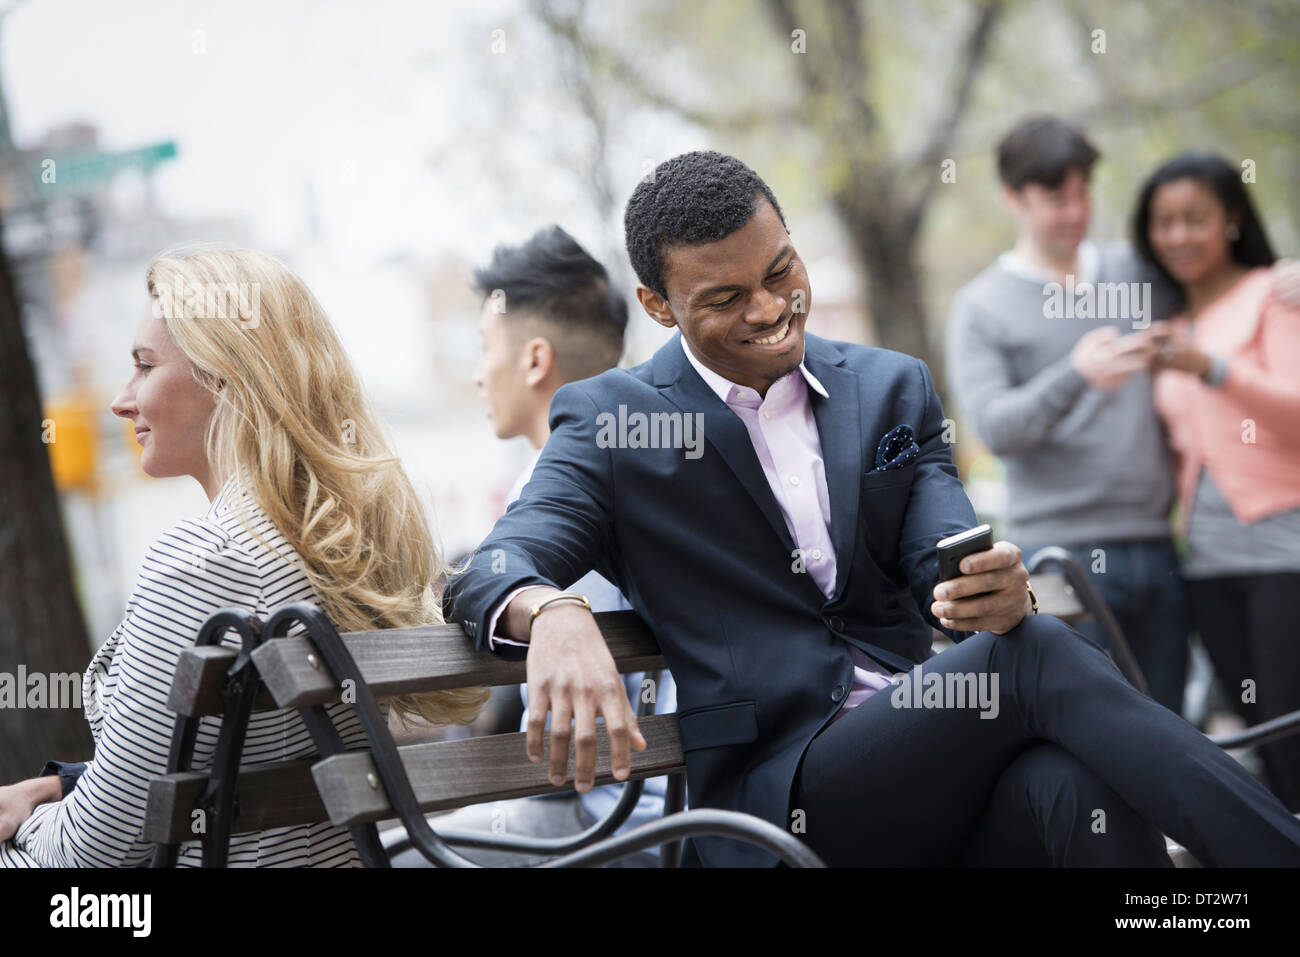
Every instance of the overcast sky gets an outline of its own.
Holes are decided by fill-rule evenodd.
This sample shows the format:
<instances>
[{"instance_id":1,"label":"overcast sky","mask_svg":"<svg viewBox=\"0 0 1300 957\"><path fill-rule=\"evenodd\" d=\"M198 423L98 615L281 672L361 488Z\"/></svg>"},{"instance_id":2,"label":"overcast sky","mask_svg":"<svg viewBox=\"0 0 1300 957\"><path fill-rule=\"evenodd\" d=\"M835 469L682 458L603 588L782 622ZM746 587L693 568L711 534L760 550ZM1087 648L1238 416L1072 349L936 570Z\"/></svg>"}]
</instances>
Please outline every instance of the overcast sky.
<instances>
[{"instance_id":1,"label":"overcast sky","mask_svg":"<svg viewBox=\"0 0 1300 957\"><path fill-rule=\"evenodd\" d=\"M506 24L518 4L481 0L471 3L225 0L219 3L147 0L29 0L8 17L3 36L3 68L17 142L29 144L55 124L86 120L98 126L106 149L125 149L167 140L177 140L180 156L159 172L159 196L166 210L181 218L245 213L255 227L255 241L271 248L292 248L306 230L308 183L315 193L328 243L365 261L400 251L454 249L477 260L503 235L517 235L532 226L503 210L498 190L482 174L482 150L498 145L467 139L466 131L483 122L484 101L473 87L491 50L493 24ZM538 195L564 189L562 177L551 184L539 169Z\"/></svg>"}]
</instances>

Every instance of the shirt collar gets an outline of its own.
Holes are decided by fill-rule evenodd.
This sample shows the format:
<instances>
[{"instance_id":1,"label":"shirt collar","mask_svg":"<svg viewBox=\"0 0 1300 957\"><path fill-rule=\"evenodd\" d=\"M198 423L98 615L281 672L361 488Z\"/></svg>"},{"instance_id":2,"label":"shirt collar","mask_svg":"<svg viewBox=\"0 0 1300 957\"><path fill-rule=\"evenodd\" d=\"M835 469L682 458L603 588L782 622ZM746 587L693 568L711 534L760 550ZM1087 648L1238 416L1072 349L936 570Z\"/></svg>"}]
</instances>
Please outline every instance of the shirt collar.
<instances>
[{"instance_id":1,"label":"shirt collar","mask_svg":"<svg viewBox=\"0 0 1300 957\"><path fill-rule=\"evenodd\" d=\"M1044 270L1012 252L1008 250L999 257L999 263L1006 271L1035 283L1057 282L1059 278ZM1078 246L1075 278L1077 283L1092 283L1096 281L1100 265L1100 253L1095 243L1085 238Z\"/></svg>"},{"instance_id":2,"label":"shirt collar","mask_svg":"<svg viewBox=\"0 0 1300 957\"><path fill-rule=\"evenodd\" d=\"M725 404L727 402L733 388L741 390L746 388L731 381L704 365L695 355L684 337L679 335L683 349L689 361L706 383ZM806 367L805 363L802 359L798 368L808 386L824 398L829 398L828 392L820 382Z\"/></svg>"},{"instance_id":3,"label":"shirt collar","mask_svg":"<svg viewBox=\"0 0 1300 957\"><path fill-rule=\"evenodd\" d=\"M211 518L217 518L244 504L251 502L251 497L248 492L247 468L240 468L245 480L241 482L239 475L232 475L226 479L215 497L210 502L206 517Z\"/></svg>"}]
</instances>

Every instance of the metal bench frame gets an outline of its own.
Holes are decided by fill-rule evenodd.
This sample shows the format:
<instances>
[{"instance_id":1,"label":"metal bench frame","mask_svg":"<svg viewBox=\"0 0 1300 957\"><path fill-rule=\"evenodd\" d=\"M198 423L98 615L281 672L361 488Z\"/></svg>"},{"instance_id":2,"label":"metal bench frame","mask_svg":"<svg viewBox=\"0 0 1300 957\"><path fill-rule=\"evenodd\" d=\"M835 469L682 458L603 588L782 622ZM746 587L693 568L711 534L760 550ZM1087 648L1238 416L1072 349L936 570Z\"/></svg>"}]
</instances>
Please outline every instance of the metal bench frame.
<instances>
[{"instance_id":1,"label":"metal bench frame","mask_svg":"<svg viewBox=\"0 0 1300 957\"><path fill-rule=\"evenodd\" d=\"M1036 551L1025 564L1030 574L1040 574L1052 568L1059 570L1085 610L1097 620L1106 638L1112 659L1126 679L1144 694L1150 696L1150 691L1136 659L1117 620L1091 581L1090 576L1067 549L1057 546L1047 546ZM1207 735L1209 740L1224 750L1250 748L1300 732L1300 709L1232 734L1215 736ZM1200 866L1185 848L1168 838L1168 852L1178 867L1196 867Z\"/></svg>"},{"instance_id":2,"label":"metal bench frame","mask_svg":"<svg viewBox=\"0 0 1300 957\"><path fill-rule=\"evenodd\" d=\"M1068 550L1058 546L1047 546L1034 553L1026 564L1031 575L1042 573L1052 567L1057 568L1075 592L1084 608L1097 619L1105 635L1113 659L1123 675L1139 690L1150 696L1149 688L1133 653L1116 619L1091 581L1089 575ZM1232 734L1206 737L1223 749L1235 749L1253 747L1300 732L1300 709Z\"/></svg>"},{"instance_id":3,"label":"metal bench frame","mask_svg":"<svg viewBox=\"0 0 1300 957\"><path fill-rule=\"evenodd\" d=\"M544 855L563 855L588 846L616 832L629 818L642 796L646 779L638 778L624 782L617 802L603 817L582 831L561 837L545 838L526 835L511 835L487 831L439 827L438 835L448 844L456 847ZM678 773L668 775L663 812L664 818L683 810L685 803L685 775ZM390 860L413 847L413 840L405 830L395 839L385 841L383 832L380 839ZM679 867L682 846L679 840L662 845L660 852L660 867ZM652 711L646 701L642 699L637 702L635 713L640 720ZM648 678L657 685L662 671L646 672Z\"/></svg>"}]
</instances>

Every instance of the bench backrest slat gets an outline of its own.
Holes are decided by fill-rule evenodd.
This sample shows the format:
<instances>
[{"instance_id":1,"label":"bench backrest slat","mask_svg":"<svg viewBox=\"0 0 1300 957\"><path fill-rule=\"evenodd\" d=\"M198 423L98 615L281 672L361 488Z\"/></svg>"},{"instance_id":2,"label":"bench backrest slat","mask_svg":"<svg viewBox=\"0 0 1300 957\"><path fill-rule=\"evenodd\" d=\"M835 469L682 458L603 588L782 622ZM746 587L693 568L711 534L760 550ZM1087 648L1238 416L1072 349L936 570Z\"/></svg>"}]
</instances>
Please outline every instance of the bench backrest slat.
<instances>
[{"instance_id":1,"label":"bench backrest slat","mask_svg":"<svg viewBox=\"0 0 1300 957\"><path fill-rule=\"evenodd\" d=\"M484 685L523 684L526 679L525 664L478 652L457 623L411 628L395 628L385 631L344 633L343 640L375 697ZM257 697L256 709L329 705L342 699L324 666L315 669L307 659L312 647L304 636L265 641L252 655L269 691ZM179 661L167 707L180 714L202 715L221 714L221 676L234 660L235 650L218 645L184 650ZM620 672L654 671L664 667L663 656L644 622L633 611L607 611L594 615ZM1057 573L1030 576L1042 610L1070 622L1087 613L1063 577Z\"/></svg>"},{"instance_id":2,"label":"bench backrest slat","mask_svg":"<svg viewBox=\"0 0 1300 957\"><path fill-rule=\"evenodd\" d=\"M373 694L380 698L399 694L477 686L521 684L526 681L525 661L511 661L476 650L459 624L342 634L342 638ZM304 636L266 641L253 653L254 663L279 707L299 707L340 701L340 691L323 665L315 669L307 659L313 648ZM633 611L598 613L595 618L621 673L661 669L665 665L652 634Z\"/></svg>"},{"instance_id":3,"label":"bench backrest slat","mask_svg":"<svg viewBox=\"0 0 1300 957\"><path fill-rule=\"evenodd\" d=\"M240 769L237 786L238 815L234 833L322 822L328 818L310 770L318 758L305 758L291 761L245 766ZM208 777L207 773L186 772L156 777L150 781L145 825L143 831L145 840L155 843L181 843L200 839L195 826L208 826L209 822L196 818L194 809L206 789Z\"/></svg>"},{"instance_id":4,"label":"bench backrest slat","mask_svg":"<svg viewBox=\"0 0 1300 957\"><path fill-rule=\"evenodd\" d=\"M222 701L223 675L235 661L238 653L235 648L219 645L185 647L180 654L168 699L168 708L180 715L195 716L218 715L223 711ZM271 694L264 688L260 688L254 703L255 710L274 710L276 706Z\"/></svg>"},{"instance_id":5,"label":"bench backrest slat","mask_svg":"<svg viewBox=\"0 0 1300 957\"><path fill-rule=\"evenodd\" d=\"M521 684L527 679L525 663L479 652L458 624L348 633L341 637L376 697L481 685L490 686ZM257 698L257 710L336 703L342 697L325 668L309 664L310 644L303 636L268 640L252 654L268 690ZM188 648L181 654L168 705L179 714L200 715L220 714L221 675L234 660L235 651L222 645ZM652 634L633 611L599 613L595 616L621 674L666 667ZM1043 611L1072 622L1086 612L1060 573L1030 576Z\"/></svg>"},{"instance_id":6,"label":"bench backrest slat","mask_svg":"<svg viewBox=\"0 0 1300 957\"><path fill-rule=\"evenodd\" d=\"M422 811L431 812L462 807L466 805L573 789L571 783L557 789L548 782L549 734L546 740L544 761L534 764L527 760L523 732L408 746L401 749L402 760ZM371 788L367 779L376 769L368 751L337 754L318 763L312 773L332 824L349 825L390 818L395 814L383 790ZM642 778L680 772L684 766L676 715L657 715L637 719L648 746L644 752L631 751L631 778ZM603 733L597 736L596 783L612 783L607 737Z\"/></svg>"},{"instance_id":7,"label":"bench backrest slat","mask_svg":"<svg viewBox=\"0 0 1300 957\"><path fill-rule=\"evenodd\" d=\"M367 777L376 771L369 752L358 750L321 760L309 759L241 767L237 785L239 810L233 833L314 823L328 820L341 826L395 817L384 790L371 788ZM526 759L524 732L402 746L398 750L420 807L425 813L503 799L572 790L572 779L559 789L549 784L547 760L534 765ZM191 772L158 777L151 781L144 837L153 843L176 843L195 840L193 809L206 788L207 774ZM653 777L685 770L676 715L643 716L637 722L648 744L644 752L631 751L631 778ZM610 772L607 736L599 735L595 784L616 783ZM549 757L549 734L545 751Z\"/></svg>"}]
</instances>

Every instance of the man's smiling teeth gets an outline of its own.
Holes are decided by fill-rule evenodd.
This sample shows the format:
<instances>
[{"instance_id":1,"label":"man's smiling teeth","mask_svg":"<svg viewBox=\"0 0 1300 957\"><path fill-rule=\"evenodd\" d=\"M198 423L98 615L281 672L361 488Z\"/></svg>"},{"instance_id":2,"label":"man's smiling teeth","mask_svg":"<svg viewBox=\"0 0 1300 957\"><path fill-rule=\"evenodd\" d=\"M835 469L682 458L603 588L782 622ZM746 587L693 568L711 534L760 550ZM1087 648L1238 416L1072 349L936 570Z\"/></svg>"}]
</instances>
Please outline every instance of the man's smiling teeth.
<instances>
[{"instance_id":1,"label":"man's smiling teeth","mask_svg":"<svg viewBox=\"0 0 1300 957\"><path fill-rule=\"evenodd\" d=\"M758 344L773 344L782 340L789 330L789 320L775 333L768 337L760 339L753 339L748 341Z\"/></svg>"}]
</instances>

